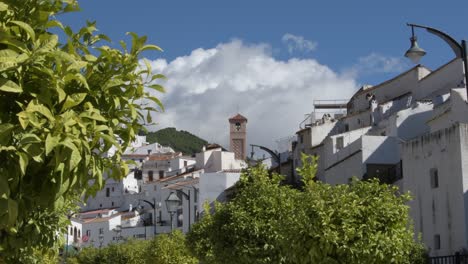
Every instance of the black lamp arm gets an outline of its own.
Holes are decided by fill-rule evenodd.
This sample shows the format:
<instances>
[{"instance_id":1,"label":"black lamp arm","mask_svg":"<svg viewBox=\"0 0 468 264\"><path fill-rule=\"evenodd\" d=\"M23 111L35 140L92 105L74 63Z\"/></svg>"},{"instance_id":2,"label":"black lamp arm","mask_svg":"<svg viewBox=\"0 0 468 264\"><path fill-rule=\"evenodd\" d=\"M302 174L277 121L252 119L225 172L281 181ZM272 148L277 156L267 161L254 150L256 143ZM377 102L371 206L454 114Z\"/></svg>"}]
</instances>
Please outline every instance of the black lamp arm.
<instances>
[{"instance_id":1,"label":"black lamp arm","mask_svg":"<svg viewBox=\"0 0 468 264\"><path fill-rule=\"evenodd\" d=\"M455 54L457 58L463 58L463 49L462 45L450 36L447 34L441 31L431 27L415 24L407 23L408 26L426 29L428 32L437 36L444 40L452 49Z\"/></svg>"}]
</instances>

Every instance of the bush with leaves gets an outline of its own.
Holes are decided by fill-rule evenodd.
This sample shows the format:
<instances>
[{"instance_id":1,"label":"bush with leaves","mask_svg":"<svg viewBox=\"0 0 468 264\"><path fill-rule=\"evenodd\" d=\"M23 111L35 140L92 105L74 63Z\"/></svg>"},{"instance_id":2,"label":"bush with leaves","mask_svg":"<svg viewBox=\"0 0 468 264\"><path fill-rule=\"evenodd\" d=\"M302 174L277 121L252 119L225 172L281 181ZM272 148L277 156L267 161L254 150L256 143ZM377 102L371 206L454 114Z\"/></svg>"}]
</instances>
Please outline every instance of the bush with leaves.
<instances>
[{"instance_id":1,"label":"bush with leaves","mask_svg":"<svg viewBox=\"0 0 468 264\"><path fill-rule=\"evenodd\" d=\"M79 9L75 0L0 0L0 246L0 259L12 261L28 250L53 247L58 245L57 232L67 215L56 213L67 209L67 202L75 198L93 194L104 185L105 175L118 180L128 173L128 167L121 157L122 152L132 141L144 122L151 122L150 112L162 109L160 101L148 92L145 87L163 92L161 85L153 84L163 75L153 75L149 63L143 70L138 61L144 50L161 50L156 45L145 45L146 38L130 33L132 46L128 50L125 42L121 42L122 49L118 49L103 45L101 41L109 39L104 35L96 33L95 23L89 22L76 33L56 19L57 15ZM59 41L59 36L52 29L63 31L64 40ZM115 155L109 157L106 153L111 147L115 147ZM38 222L47 219L48 227ZM141 102L153 102L146 105Z\"/></svg>"},{"instance_id":2,"label":"bush with leaves","mask_svg":"<svg viewBox=\"0 0 468 264\"><path fill-rule=\"evenodd\" d=\"M100 263L121 264L171 264L194 264L199 263L197 259L190 255L185 243L185 237L180 231L176 231L171 234L162 234L150 241L140 240L132 240L119 244L112 244L109 246L101 249L91 248L85 248L77 255L69 259L68 263L81 264L96 264Z\"/></svg>"},{"instance_id":3,"label":"bush with leaves","mask_svg":"<svg viewBox=\"0 0 468 264\"><path fill-rule=\"evenodd\" d=\"M194 226L188 236L188 241L194 254L205 263L373 263L414 263L421 261L422 245L414 241L407 205L409 194L399 194L396 187L380 183L376 180L364 181L353 180L349 185L331 185L315 181L316 161L313 157L303 156L304 167L299 170L304 182L304 189L300 191L280 184L281 180L277 175L270 176L263 167L251 168L241 176L236 196L229 203L216 205L214 214L206 216Z\"/></svg>"}]
</instances>

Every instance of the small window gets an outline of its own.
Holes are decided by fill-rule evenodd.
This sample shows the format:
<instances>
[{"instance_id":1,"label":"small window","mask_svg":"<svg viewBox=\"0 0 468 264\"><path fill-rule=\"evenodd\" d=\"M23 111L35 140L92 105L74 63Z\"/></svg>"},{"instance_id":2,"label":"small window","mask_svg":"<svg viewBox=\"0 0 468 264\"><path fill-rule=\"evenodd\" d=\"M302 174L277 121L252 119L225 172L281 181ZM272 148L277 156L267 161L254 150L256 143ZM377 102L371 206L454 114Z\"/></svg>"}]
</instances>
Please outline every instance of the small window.
<instances>
[{"instance_id":1,"label":"small window","mask_svg":"<svg viewBox=\"0 0 468 264\"><path fill-rule=\"evenodd\" d=\"M361 124L361 120L359 119L357 119L357 124L360 125Z\"/></svg>"},{"instance_id":2,"label":"small window","mask_svg":"<svg viewBox=\"0 0 468 264\"><path fill-rule=\"evenodd\" d=\"M99 207L102 208L102 204L100 204Z\"/></svg>"},{"instance_id":3,"label":"small window","mask_svg":"<svg viewBox=\"0 0 468 264\"><path fill-rule=\"evenodd\" d=\"M153 181L153 171L148 171L148 179L149 181Z\"/></svg>"},{"instance_id":4,"label":"small window","mask_svg":"<svg viewBox=\"0 0 468 264\"><path fill-rule=\"evenodd\" d=\"M109 197L110 195L110 188L106 188L106 197Z\"/></svg>"},{"instance_id":5,"label":"small window","mask_svg":"<svg viewBox=\"0 0 468 264\"><path fill-rule=\"evenodd\" d=\"M184 167L187 167L188 165L188 161L184 161Z\"/></svg>"},{"instance_id":6,"label":"small window","mask_svg":"<svg viewBox=\"0 0 468 264\"><path fill-rule=\"evenodd\" d=\"M437 168L434 168L430 169L430 176L431 184L431 188L438 188L439 186L438 176L438 172Z\"/></svg>"},{"instance_id":7,"label":"small window","mask_svg":"<svg viewBox=\"0 0 468 264\"><path fill-rule=\"evenodd\" d=\"M434 237L434 249L439 250L441 247L440 239L440 235L438 234L437 233Z\"/></svg>"},{"instance_id":8,"label":"small window","mask_svg":"<svg viewBox=\"0 0 468 264\"><path fill-rule=\"evenodd\" d=\"M114 206L114 202L112 200L111 204L112 208Z\"/></svg>"},{"instance_id":9,"label":"small window","mask_svg":"<svg viewBox=\"0 0 468 264\"><path fill-rule=\"evenodd\" d=\"M164 178L164 172L165 171L161 170L159 172L159 177L160 179Z\"/></svg>"},{"instance_id":10,"label":"small window","mask_svg":"<svg viewBox=\"0 0 468 264\"><path fill-rule=\"evenodd\" d=\"M86 236L90 237L91 235L91 230L86 230Z\"/></svg>"},{"instance_id":11,"label":"small window","mask_svg":"<svg viewBox=\"0 0 468 264\"><path fill-rule=\"evenodd\" d=\"M348 132L349 130L349 124L345 124L345 132Z\"/></svg>"},{"instance_id":12,"label":"small window","mask_svg":"<svg viewBox=\"0 0 468 264\"><path fill-rule=\"evenodd\" d=\"M344 141L343 137L337 137L336 140L336 149L339 150L343 148L344 146Z\"/></svg>"},{"instance_id":13,"label":"small window","mask_svg":"<svg viewBox=\"0 0 468 264\"><path fill-rule=\"evenodd\" d=\"M114 192L114 187L112 187L112 192Z\"/></svg>"},{"instance_id":14,"label":"small window","mask_svg":"<svg viewBox=\"0 0 468 264\"><path fill-rule=\"evenodd\" d=\"M304 140L303 135L301 135L299 136L300 140L300 143L303 143L303 138Z\"/></svg>"},{"instance_id":15,"label":"small window","mask_svg":"<svg viewBox=\"0 0 468 264\"><path fill-rule=\"evenodd\" d=\"M104 228L99 228L99 234L103 234L104 232Z\"/></svg>"}]
</instances>

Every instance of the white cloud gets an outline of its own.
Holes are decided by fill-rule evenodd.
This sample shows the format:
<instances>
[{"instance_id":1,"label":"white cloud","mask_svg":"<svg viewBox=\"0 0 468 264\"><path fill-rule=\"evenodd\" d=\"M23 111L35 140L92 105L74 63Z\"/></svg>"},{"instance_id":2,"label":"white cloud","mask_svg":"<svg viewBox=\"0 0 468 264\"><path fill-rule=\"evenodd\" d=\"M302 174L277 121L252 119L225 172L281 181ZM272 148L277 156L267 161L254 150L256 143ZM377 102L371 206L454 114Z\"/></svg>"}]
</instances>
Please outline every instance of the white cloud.
<instances>
[{"instance_id":1,"label":"white cloud","mask_svg":"<svg viewBox=\"0 0 468 264\"><path fill-rule=\"evenodd\" d=\"M309 52L315 50L318 44L316 42L308 40L301 36L294 35L289 33L286 33L282 38L283 43L287 44L288 51L291 55L294 51L305 52Z\"/></svg>"},{"instance_id":2,"label":"white cloud","mask_svg":"<svg viewBox=\"0 0 468 264\"><path fill-rule=\"evenodd\" d=\"M227 43L223 43L211 49L197 49L192 51L190 55L177 58L169 62L161 58L151 62L155 72L164 74L168 78L163 84L168 92L164 95L158 94L166 108L166 113L155 115L153 119L160 124L155 129L171 126L189 131L211 142L216 142L228 147L228 118L239 112L248 118L248 143L263 145L276 148L275 140L285 136L294 135L306 113L311 113L314 99L337 99L349 98L356 89L355 80L339 74L313 59L291 59L287 61L277 60L271 56L270 46L263 44L248 45L237 39Z\"/></svg>"},{"instance_id":3,"label":"white cloud","mask_svg":"<svg viewBox=\"0 0 468 264\"><path fill-rule=\"evenodd\" d=\"M351 67L345 70L345 74L354 77L360 76L360 77L374 74L385 73L398 73L403 71L409 68L409 63L405 59L398 57L391 57L376 53L372 53L366 56L358 58L358 62Z\"/></svg>"}]
</instances>

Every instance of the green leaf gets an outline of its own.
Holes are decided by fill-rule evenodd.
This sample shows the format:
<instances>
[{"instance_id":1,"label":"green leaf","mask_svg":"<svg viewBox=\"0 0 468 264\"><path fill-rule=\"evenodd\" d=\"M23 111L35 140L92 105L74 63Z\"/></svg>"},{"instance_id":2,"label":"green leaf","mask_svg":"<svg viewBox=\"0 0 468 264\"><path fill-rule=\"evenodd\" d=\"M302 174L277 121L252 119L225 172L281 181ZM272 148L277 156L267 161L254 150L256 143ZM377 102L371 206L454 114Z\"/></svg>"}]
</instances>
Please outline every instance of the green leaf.
<instances>
[{"instance_id":1,"label":"green leaf","mask_svg":"<svg viewBox=\"0 0 468 264\"><path fill-rule=\"evenodd\" d=\"M8 216L9 216L8 220L8 224L10 225L14 225L16 222L18 214L18 206L17 202L11 199L8 199Z\"/></svg>"},{"instance_id":2,"label":"green leaf","mask_svg":"<svg viewBox=\"0 0 468 264\"><path fill-rule=\"evenodd\" d=\"M147 115L146 119L147 117L147 122L149 123L153 123L152 122L151 112L149 111L147 111Z\"/></svg>"},{"instance_id":3,"label":"green leaf","mask_svg":"<svg viewBox=\"0 0 468 264\"><path fill-rule=\"evenodd\" d=\"M58 44L58 37L57 35L53 35L43 34L39 37L41 41L42 46L41 44L40 48L36 51L39 53L45 53L50 51L55 48Z\"/></svg>"},{"instance_id":4,"label":"green leaf","mask_svg":"<svg viewBox=\"0 0 468 264\"><path fill-rule=\"evenodd\" d=\"M24 22L20 21L11 21L9 22L18 26L24 30L34 42L35 38L35 33L32 27L28 24Z\"/></svg>"},{"instance_id":5,"label":"green leaf","mask_svg":"<svg viewBox=\"0 0 468 264\"><path fill-rule=\"evenodd\" d=\"M2 12L8 10L8 8L9 6L3 2L0 2L0 12Z\"/></svg>"},{"instance_id":6,"label":"green leaf","mask_svg":"<svg viewBox=\"0 0 468 264\"><path fill-rule=\"evenodd\" d=\"M1 78L0 79L0 91L15 93L20 93L23 91L21 87L19 85L12 81L7 79Z\"/></svg>"},{"instance_id":7,"label":"green leaf","mask_svg":"<svg viewBox=\"0 0 468 264\"><path fill-rule=\"evenodd\" d=\"M52 134L48 134L45 143L45 154L48 155L58 144L60 140L61 139L57 136L53 136Z\"/></svg>"},{"instance_id":8,"label":"green leaf","mask_svg":"<svg viewBox=\"0 0 468 264\"><path fill-rule=\"evenodd\" d=\"M3 123L5 124L0 124L0 145L7 145L9 144L12 137L12 131L15 127L16 126L10 123Z\"/></svg>"},{"instance_id":9,"label":"green leaf","mask_svg":"<svg viewBox=\"0 0 468 264\"><path fill-rule=\"evenodd\" d=\"M6 177L0 177L0 199L8 199L10 195L10 191L8 181L7 183Z\"/></svg>"},{"instance_id":10,"label":"green leaf","mask_svg":"<svg viewBox=\"0 0 468 264\"><path fill-rule=\"evenodd\" d=\"M141 49L140 47L140 53L141 51L150 50L154 50L163 51L159 46L153 45L144 45Z\"/></svg>"},{"instance_id":11,"label":"green leaf","mask_svg":"<svg viewBox=\"0 0 468 264\"><path fill-rule=\"evenodd\" d=\"M60 21L56 20L49 20L45 25L46 28L59 27L59 28L64 29L64 27Z\"/></svg>"},{"instance_id":12,"label":"green leaf","mask_svg":"<svg viewBox=\"0 0 468 264\"><path fill-rule=\"evenodd\" d=\"M79 105L85 98L87 94L85 93L75 93L77 94L73 94L67 97L66 98L64 105L62 107L62 112L72 107Z\"/></svg>"},{"instance_id":13,"label":"green leaf","mask_svg":"<svg viewBox=\"0 0 468 264\"><path fill-rule=\"evenodd\" d=\"M27 154L22 152L18 152L20 153L17 153L19 157L19 164L21 175L25 175L26 174L26 170L29 162L29 158Z\"/></svg>"},{"instance_id":14,"label":"green leaf","mask_svg":"<svg viewBox=\"0 0 468 264\"><path fill-rule=\"evenodd\" d=\"M154 84L150 85L147 87L153 89L162 93L165 93L165 90L163 86L157 84Z\"/></svg>"},{"instance_id":15,"label":"green leaf","mask_svg":"<svg viewBox=\"0 0 468 264\"><path fill-rule=\"evenodd\" d=\"M154 102L160 107L162 111L164 111L164 107L160 100L158 98L151 96L149 96L146 98Z\"/></svg>"},{"instance_id":16,"label":"green leaf","mask_svg":"<svg viewBox=\"0 0 468 264\"><path fill-rule=\"evenodd\" d=\"M10 49L2 49L4 50L0 50L0 62L7 62L16 63L16 59L19 54L15 51Z\"/></svg>"},{"instance_id":17,"label":"green leaf","mask_svg":"<svg viewBox=\"0 0 468 264\"><path fill-rule=\"evenodd\" d=\"M41 114L44 116L50 120L48 121L55 121L55 119L53 115L49 109L45 106L41 104L36 100L32 100L28 105L26 109L26 111L31 112L36 112Z\"/></svg>"}]
</instances>

